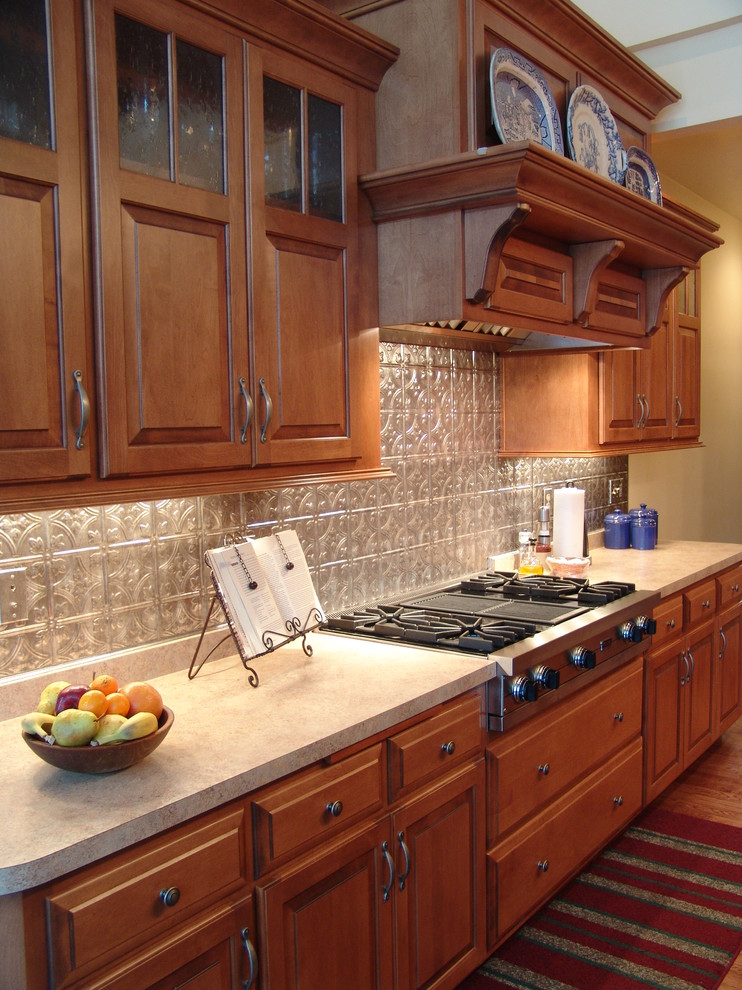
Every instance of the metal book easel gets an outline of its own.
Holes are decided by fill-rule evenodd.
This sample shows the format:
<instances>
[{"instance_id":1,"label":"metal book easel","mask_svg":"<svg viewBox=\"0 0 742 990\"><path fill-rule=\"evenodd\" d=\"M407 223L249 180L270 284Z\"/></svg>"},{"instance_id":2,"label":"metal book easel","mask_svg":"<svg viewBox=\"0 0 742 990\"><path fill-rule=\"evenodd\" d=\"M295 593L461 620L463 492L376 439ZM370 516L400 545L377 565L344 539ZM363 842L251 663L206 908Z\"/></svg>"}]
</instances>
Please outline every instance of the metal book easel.
<instances>
[{"instance_id":1,"label":"metal book easel","mask_svg":"<svg viewBox=\"0 0 742 990\"><path fill-rule=\"evenodd\" d=\"M286 631L265 631L261 637L265 650L251 656L246 651L214 574L212 570L211 575L214 591L210 604L188 672L189 679L193 679L198 673L203 665L222 643L232 636L243 665L248 673L248 683L255 688L259 685L259 677L251 662L274 651L287 643L301 638L303 651L306 656L313 656L312 646L307 641L307 634L314 629L318 628L323 620L322 614L318 608L313 607L303 623L296 617L286 621ZM200 661L196 663L214 608L217 603L221 606L229 629L228 633L220 639Z\"/></svg>"}]
</instances>

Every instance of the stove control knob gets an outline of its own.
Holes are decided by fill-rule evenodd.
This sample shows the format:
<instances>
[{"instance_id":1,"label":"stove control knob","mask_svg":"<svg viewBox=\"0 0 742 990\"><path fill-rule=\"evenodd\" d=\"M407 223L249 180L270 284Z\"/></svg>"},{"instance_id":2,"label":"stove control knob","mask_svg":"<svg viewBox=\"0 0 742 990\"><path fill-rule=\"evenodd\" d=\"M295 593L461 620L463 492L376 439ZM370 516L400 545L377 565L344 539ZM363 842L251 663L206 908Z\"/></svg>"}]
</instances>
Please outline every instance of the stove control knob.
<instances>
[{"instance_id":1,"label":"stove control knob","mask_svg":"<svg viewBox=\"0 0 742 990\"><path fill-rule=\"evenodd\" d=\"M569 654L569 660L574 666L583 669L594 669L596 661L596 656L594 651L590 650L583 646L579 646L572 649Z\"/></svg>"},{"instance_id":2,"label":"stove control knob","mask_svg":"<svg viewBox=\"0 0 742 990\"><path fill-rule=\"evenodd\" d=\"M523 702L531 702L536 700L537 696L537 685L531 680L523 675L520 675L509 678L509 692L516 701Z\"/></svg>"},{"instance_id":3,"label":"stove control knob","mask_svg":"<svg viewBox=\"0 0 742 990\"><path fill-rule=\"evenodd\" d=\"M636 643L641 642L645 633L640 626L633 620L627 620L619 626L617 631L619 638L625 641Z\"/></svg>"},{"instance_id":4,"label":"stove control knob","mask_svg":"<svg viewBox=\"0 0 742 990\"><path fill-rule=\"evenodd\" d=\"M551 690L558 689L560 682L560 675L558 671L544 664L542 664L533 670L531 673L532 678L538 688L543 688Z\"/></svg>"},{"instance_id":5,"label":"stove control knob","mask_svg":"<svg viewBox=\"0 0 742 990\"><path fill-rule=\"evenodd\" d=\"M655 635L657 627L656 620L646 615L641 615L635 618L636 625L642 630L642 632L648 635Z\"/></svg>"}]
</instances>

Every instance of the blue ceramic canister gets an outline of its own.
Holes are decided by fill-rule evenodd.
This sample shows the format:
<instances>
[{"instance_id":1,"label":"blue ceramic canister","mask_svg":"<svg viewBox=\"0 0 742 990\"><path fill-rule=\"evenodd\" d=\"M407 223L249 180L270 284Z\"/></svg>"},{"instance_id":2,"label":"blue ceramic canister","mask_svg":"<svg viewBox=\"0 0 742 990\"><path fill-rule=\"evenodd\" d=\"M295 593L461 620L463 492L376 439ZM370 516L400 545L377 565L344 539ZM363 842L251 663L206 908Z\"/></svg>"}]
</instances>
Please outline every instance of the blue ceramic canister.
<instances>
[{"instance_id":1,"label":"blue ceramic canister","mask_svg":"<svg viewBox=\"0 0 742 990\"><path fill-rule=\"evenodd\" d=\"M657 541L657 533L658 515L656 510L648 509L645 503L642 503L639 509L632 509L629 513L631 521L630 523L631 545L636 549L642 550L655 549Z\"/></svg>"},{"instance_id":2,"label":"blue ceramic canister","mask_svg":"<svg viewBox=\"0 0 742 990\"><path fill-rule=\"evenodd\" d=\"M616 508L615 510L607 514L604 519L604 532L605 530L604 543L605 547L609 549L627 549L630 545L630 529L631 517L626 513L622 512L620 508Z\"/></svg>"}]
</instances>

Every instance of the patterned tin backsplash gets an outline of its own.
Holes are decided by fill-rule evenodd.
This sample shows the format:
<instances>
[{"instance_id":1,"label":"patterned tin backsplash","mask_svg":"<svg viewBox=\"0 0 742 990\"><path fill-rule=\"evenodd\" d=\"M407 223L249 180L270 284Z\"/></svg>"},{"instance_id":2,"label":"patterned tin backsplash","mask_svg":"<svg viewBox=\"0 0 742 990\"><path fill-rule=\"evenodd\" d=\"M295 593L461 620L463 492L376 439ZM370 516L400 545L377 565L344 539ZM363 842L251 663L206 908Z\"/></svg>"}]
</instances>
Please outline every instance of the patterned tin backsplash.
<instances>
[{"instance_id":1,"label":"patterned tin backsplash","mask_svg":"<svg viewBox=\"0 0 742 990\"><path fill-rule=\"evenodd\" d=\"M28 620L24 625L0 627L0 678L141 645L164 643L202 628L212 589L203 560L203 551L235 533L264 535L279 526L297 529L324 607L336 609L483 569L488 555L514 549L519 529L534 529L545 490L572 480L585 489L589 529L600 528L609 504L609 479L623 479L623 492L628 492L628 458L497 459L498 403L495 355L444 348L382 343L380 350L382 459L395 478L372 481L298 486L262 492L132 503L0 516L0 568L26 568Z\"/></svg>"}]
</instances>

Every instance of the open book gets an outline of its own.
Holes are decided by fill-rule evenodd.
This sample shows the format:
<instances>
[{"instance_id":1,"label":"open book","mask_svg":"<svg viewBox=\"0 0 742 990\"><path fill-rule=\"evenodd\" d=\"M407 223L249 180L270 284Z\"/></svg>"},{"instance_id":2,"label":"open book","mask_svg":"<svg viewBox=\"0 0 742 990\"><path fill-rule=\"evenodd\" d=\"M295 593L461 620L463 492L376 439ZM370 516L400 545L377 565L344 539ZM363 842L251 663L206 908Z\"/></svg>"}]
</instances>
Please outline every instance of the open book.
<instances>
[{"instance_id":1,"label":"open book","mask_svg":"<svg viewBox=\"0 0 742 990\"><path fill-rule=\"evenodd\" d=\"M302 548L295 530L286 530L276 534L206 551L206 561L212 571L217 591L238 642L245 656L256 657L320 624L326 618L317 596Z\"/></svg>"}]
</instances>

